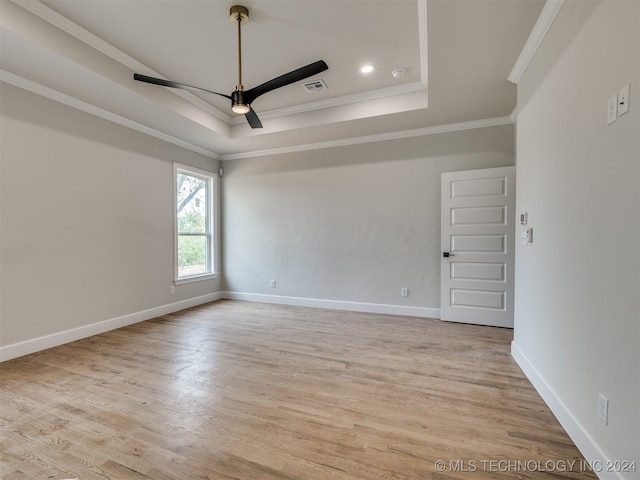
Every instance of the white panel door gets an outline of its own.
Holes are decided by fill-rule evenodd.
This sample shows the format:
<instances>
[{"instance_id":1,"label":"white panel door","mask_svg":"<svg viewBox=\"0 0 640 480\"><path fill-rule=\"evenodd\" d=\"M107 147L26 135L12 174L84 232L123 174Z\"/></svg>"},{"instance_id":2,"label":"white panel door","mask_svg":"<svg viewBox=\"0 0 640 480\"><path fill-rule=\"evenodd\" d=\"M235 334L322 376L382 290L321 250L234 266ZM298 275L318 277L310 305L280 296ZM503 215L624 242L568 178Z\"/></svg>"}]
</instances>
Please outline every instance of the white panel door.
<instances>
[{"instance_id":1,"label":"white panel door","mask_svg":"<svg viewBox=\"0 0 640 480\"><path fill-rule=\"evenodd\" d=\"M459 172L442 173L441 250L441 320L513 328L515 220L515 167L501 167L489 169Z\"/></svg>"}]
</instances>

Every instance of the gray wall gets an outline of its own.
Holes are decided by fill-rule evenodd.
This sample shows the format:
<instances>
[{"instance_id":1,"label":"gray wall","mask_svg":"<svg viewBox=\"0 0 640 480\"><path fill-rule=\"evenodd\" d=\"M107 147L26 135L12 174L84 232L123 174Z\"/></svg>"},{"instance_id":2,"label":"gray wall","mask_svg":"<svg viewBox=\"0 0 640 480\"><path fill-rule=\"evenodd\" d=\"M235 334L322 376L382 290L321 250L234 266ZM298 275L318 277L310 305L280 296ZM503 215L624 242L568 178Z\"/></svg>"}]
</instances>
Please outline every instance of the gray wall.
<instances>
[{"instance_id":1,"label":"gray wall","mask_svg":"<svg viewBox=\"0 0 640 480\"><path fill-rule=\"evenodd\" d=\"M597 454L598 448L612 460L640 462L640 303L640 90L640 2L565 2L545 40L518 86L517 147L517 211L529 211L529 223L534 229L534 244L516 250L515 347L528 371L558 415L573 431L580 447ZM609 127L606 121L607 99L627 83L631 84L631 111ZM598 391L609 398L609 426L604 425L597 416ZM640 479L640 469L625 473L625 478Z\"/></svg>"},{"instance_id":2,"label":"gray wall","mask_svg":"<svg viewBox=\"0 0 640 480\"><path fill-rule=\"evenodd\" d=\"M175 295L168 294L173 278L173 206L172 163L176 161L216 172L219 162L2 83L2 142L0 154L1 263L0 286L0 348L30 343L34 345L10 352L23 354L145 318L187 305L190 300L221 295L220 291L249 294L249 299L286 302L288 298L322 300L321 306L341 308L347 304L366 311L369 305L411 308L420 315L439 315L440 172L484 168L514 164L513 125L494 127L227 162L222 182L223 284L221 279L178 286ZM410 297L400 297L401 287L410 288ZM268 287L271 279L278 281L276 290Z\"/></svg>"},{"instance_id":3,"label":"gray wall","mask_svg":"<svg viewBox=\"0 0 640 480\"><path fill-rule=\"evenodd\" d=\"M514 164L514 131L510 125L341 147L224 162L225 174L222 182L225 290L234 294L251 294L239 297L270 301L290 301L301 304L317 304L310 300L326 300L318 305L341 308L356 302L355 309L367 309L373 305L420 307L418 313L438 314L440 295L440 173L448 171L479 169ZM410 288L410 296L402 298L399 294L402 287ZM277 281L277 288L269 288L272 279Z\"/></svg>"},{"instance_id":4,"label":"gray wall","mask_svg":"<svg viewBox=\"0 0 640 480\"><path fill-rule=\"evenodd\" d=\"M5 346L90 325L219 291L220 280L177 286L175 295L168 295L173 279L173 160L217 172L219 162L2 83L1 98L2 141L0 153L1 265L0 304L0 346Z\"/></svg>"}]
</instances>

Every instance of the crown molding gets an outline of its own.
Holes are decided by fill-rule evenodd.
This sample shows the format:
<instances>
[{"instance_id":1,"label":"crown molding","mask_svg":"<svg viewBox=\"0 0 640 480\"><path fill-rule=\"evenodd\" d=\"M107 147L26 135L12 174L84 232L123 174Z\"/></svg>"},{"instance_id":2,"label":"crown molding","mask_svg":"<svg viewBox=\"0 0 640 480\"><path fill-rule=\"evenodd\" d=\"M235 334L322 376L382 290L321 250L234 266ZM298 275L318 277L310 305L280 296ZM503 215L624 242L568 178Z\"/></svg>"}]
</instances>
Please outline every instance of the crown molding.
<instances>
[{"instance_id":1,"label":"crown molding","mask_svg":"<svg viewBox=\"0 0 640 480\"><path fill-rule=\"evenodd\" d=\"M4 70L0 69L0 81L7 83L79 110L115 123L165 141L186 149L217 160L221 159L220 155L216 153L195 145L173 136L121 116L63 93Z\"/></svg>"},{"instance_id":2,"label":"crown molding","mask_svg":"<svg viewBox=\"0 0 640 480\"><path fill-rule=\"evenodd\" d=\"M531 33L509 75L507 78L512 83L517 84L528 66L545 37L552 24L560 10L565 0L547 0Z\"/></svg>"},{"instance_id":3,"label":"crown molding","mask_svg":"<svg viewBox=\"0 0 640 480\"><path fill-rule=\"evenodd\" d=\"M232 154L224 154L219 157L223 161L229 161L263 156L283 154L345 146L401 139L467 130L507 125L512 125L514 122L511 116L505 116L492 118L421 128L394 132L336 140L263 150L259 150Z\"/></svg>"}]
</instances>

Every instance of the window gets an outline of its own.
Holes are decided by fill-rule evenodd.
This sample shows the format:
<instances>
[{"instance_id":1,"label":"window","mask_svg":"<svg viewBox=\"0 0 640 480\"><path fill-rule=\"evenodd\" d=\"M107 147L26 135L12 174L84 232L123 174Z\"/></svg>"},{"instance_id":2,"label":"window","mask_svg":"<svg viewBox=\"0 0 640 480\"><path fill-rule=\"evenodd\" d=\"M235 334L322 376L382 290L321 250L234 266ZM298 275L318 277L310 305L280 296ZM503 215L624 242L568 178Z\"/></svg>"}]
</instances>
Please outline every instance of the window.
<instances>
[{"instance_id":1,"label":"window","mask_svg":"<svg viewBox=\"0 0 640 480\"><path fill-rule=\"evenodd\" d=\"M174 164L174 174L176 190L175 201L175 277L176 283L185 283L191 281L206 279L216 275L215 221L214 200L216 178L212 173L190 167Z\"/></svg>"}]
</instances>

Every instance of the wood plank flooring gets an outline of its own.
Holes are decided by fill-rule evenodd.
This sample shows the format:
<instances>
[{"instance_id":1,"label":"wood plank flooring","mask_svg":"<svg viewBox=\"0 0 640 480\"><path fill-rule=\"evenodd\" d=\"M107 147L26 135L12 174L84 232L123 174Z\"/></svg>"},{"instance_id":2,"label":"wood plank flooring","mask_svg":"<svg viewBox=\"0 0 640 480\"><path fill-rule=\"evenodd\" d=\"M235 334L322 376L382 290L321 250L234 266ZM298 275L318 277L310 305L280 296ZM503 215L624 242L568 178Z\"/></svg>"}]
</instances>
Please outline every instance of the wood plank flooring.
<instances>
[{"instance_id":1,"label":"wood plank flooring","mask_svg":"<svg viewBox=\"0 0 640 480\"><path fill-rule=\"evenodd\" d=\"M0 364L0 477L7 480L116 479L362 480L455 479L580 479L597 477L584 469L583 458L510 356L511 330L441 322L436 320L229 301L220 301L137 324Z\"/></svg>"}]
</instances>

